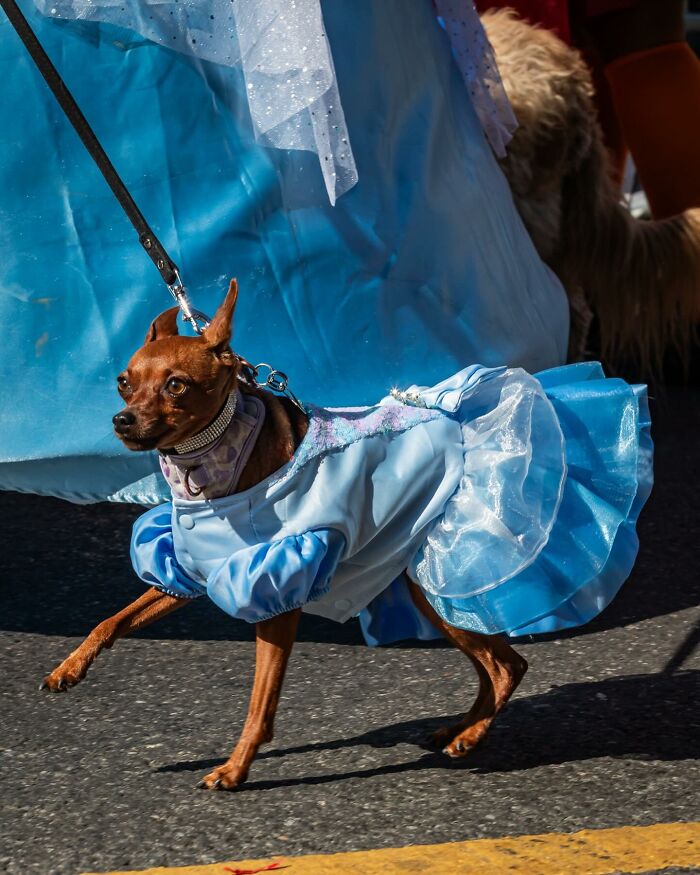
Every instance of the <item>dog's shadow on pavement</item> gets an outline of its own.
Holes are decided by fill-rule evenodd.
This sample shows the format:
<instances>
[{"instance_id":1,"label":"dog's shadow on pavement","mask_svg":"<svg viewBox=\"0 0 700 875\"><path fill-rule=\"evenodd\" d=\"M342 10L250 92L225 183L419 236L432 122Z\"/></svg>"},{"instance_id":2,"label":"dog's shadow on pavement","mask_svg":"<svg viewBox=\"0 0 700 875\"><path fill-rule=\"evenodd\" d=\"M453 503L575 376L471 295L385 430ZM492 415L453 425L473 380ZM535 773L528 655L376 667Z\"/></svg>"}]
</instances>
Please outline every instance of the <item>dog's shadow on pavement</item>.
<instances>
[{"instance_id":1,"label":"dog's shadow on pavement","mask_svg":"<svg viewBox=\"0 0 700 875\"><path fill-rule=\"evenodd\" d=\"M415 759L380 764L373 768L305 777L252 781L242 786L238 792L274 789L293 786L326 784L349 779L408 773L430 769L460 769L478 774L505 773L604 757L648 761L668 761L688 759L696 748L700 732L700 714L696 706L700 698L700 671L683 671L675 673L643 674L611 678L596 682L567 684L538 695L513 700L494 726L485 744L472 751L464 760L452 760L437 752L427 752ZM314 752L366 746L383 749L406 745L428 746L428 736L437 727L457 721L461 715L444 715L439 718L427 718L391 724L356 736L262 752L257 759L271 759ZM178 762L158 767L157 772L193 771L212 768L222 763L220 759Z\"/></svg>"}]
</instances>

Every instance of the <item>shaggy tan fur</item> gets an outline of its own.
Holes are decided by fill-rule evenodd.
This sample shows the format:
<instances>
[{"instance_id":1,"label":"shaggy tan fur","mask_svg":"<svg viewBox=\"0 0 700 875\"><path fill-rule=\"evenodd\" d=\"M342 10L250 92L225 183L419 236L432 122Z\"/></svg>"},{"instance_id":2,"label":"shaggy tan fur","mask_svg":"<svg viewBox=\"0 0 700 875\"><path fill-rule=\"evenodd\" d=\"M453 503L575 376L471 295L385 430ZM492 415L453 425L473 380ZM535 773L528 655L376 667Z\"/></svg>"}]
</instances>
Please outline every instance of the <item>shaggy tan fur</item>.
<instances>
[{"instance_id":1,"label":"shaggy tan fur","mask_svg":"<svg viewBox=\"0 0 700 875\"><path fill-rule=\"evenodd\" d=\"M700 310L700 210L690 210L681 215L664 221L637 221L621 203L611 179L609 162L595 114L592 82L588 69L578 53L548 31L531 26L508 10L486 13L482 19L495 51L503 82L520 124L502 163L518 209L540 255L560 277L572 304L572 333L570 352L574 359L584 355L588 308L598 316L603 357L613 366L622 359L635 358L647 373L659 368L664 351L672 345L685 356Z\"/></svg>"}]
</instances>

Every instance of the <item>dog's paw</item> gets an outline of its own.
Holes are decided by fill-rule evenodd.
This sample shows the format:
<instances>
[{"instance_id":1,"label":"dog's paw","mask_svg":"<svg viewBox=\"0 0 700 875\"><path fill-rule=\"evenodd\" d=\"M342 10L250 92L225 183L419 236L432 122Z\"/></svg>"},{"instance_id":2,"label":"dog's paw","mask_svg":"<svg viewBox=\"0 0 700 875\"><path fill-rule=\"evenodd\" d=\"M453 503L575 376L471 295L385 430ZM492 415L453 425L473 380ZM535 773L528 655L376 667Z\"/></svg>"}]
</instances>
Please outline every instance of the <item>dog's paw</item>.
<instances>
[{"instance_id":1,"label":"dog's paw","mask_svg":"<svg viewBox=\"0 0 700 875\"><path fill-rule=\"evenodd\" d=\"M477 745L481 744L485 737L488 727L475 726L471 726L453 736L441 749L442 753L454 759L467 756Z\"/></svg>"},{"instance_id":2,"label":"dog's paw","mask_svg":"<svg viewBox=\"0 0 700 875\"><path fill-rule=\"evenodd\" d=\"M45 689L54 692L65 692L71 687L79 683L86 676L86 669L81 666L72 664L68 660L56 668L56 669L44 678L40 685L39 690Z\"/></svg>"},{"instance_id":3,"label":"dog's paw","mask_svg":"<svg viewBox=\"0 0 700 875\"><path fill-rule=\"evenodd\" d=\"M221 766L216 768L202 779L197 786L203 789L214 790L233 790L245 782L248 772L247 768L227 763L225 763Z\"/></svg>"},{"instance_id":4,"label":"dog's paw","mask_svg":"<svg viewBox=\"0 0 700 875\"><path fill-rule=\"evenodd\" d=\"M428 741L430 747L452 758L460 758L464 757L481 742L486 734L487 726L461 723L459 724L442 727L430 735Z\"/></svg>"},{"instance_id":5,"label":"dog's paw","mask_svg":"<svg viewBox=\"0 0 700 875\"><path fill-rule=\"evenodd\" d=\"M464 757L474 748L475 744L459 737L451 742L442 749L442 753L454 759Z\"/></svg>"}]
</instances>

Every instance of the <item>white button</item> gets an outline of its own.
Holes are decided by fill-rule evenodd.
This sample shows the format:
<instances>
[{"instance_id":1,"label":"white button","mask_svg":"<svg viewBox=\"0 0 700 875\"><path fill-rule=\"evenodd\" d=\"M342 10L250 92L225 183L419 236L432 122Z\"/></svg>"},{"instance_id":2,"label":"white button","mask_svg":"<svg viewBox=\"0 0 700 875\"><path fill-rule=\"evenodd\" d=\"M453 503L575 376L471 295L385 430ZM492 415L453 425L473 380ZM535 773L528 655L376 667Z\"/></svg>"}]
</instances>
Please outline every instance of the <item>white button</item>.
<instances>
[{"instance_id":1,"label":"white button","mask_svg":"<svg viewBox=\"0 0 700 875\"><path fill-rule=\"evenodd\" d=\"M189 530L193 529L195 524L193 518L188 514L183 514L179 519L180 525L184 528Z\"/></svg>"},{"instance_id":2,"label":"white button","mask_svg":"<svg viewBox=\"0 0 700 875\"><path fill-rule=\"evenodd\" d=\"M349 610L352 606L352 602L347 599L340 599L335 602L335 608L341 611Z\"/></svg>"}]
</instances>

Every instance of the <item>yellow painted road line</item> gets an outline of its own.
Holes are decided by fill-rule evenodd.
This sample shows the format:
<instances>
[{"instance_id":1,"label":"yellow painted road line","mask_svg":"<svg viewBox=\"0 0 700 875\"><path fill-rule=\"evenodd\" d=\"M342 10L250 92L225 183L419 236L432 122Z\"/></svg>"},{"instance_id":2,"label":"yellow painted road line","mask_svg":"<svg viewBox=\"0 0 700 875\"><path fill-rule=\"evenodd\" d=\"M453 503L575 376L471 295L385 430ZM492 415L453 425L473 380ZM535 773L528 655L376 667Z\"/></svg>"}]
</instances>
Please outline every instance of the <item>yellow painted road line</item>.
<instances>
[{"instance_id":1,"label":"yellow painted road line","mask_svg":"<svg viewBox=\"0 0 700 875\"><path fill-rule=\"evenodd\" d=\"M411 875L499 875L504 872L519 875L610 875L614 873L641 873L671 867L700 869L700 822L659 824L650 826L587 830L571 834L555 833L354 852L284 858L285 867L279 870L284 875ZM227 875L225 868L256 869L272 863L274 858L171 868L153 868L138 871L138 875ZM133 872L113 872L100 875L137 875Z\"/></svg>"}]
</instances>

